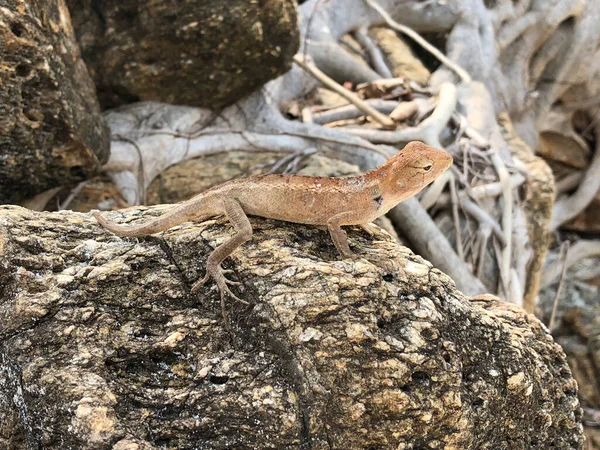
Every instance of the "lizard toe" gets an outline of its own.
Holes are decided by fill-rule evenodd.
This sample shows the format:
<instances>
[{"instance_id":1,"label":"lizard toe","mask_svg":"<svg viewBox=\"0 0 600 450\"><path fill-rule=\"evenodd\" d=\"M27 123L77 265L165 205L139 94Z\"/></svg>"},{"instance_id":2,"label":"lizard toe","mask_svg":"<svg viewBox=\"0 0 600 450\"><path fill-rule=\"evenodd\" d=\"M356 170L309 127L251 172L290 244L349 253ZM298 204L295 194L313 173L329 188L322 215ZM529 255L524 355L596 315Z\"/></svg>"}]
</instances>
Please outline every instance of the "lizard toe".
<instances>
[{"instance_id":1,"label":"lizard toe","mask_svg":"<svg viewBox=\"0 0 600 450\"><path fill-rule=\"evenodd\" d=\"M220 285L219 288L220 291L225 294L232 298L232 299L246 305L250 304L247 301L243 300L234 294L229 288L226 283L223 283L223 285Z\"/></svg>"}]
</instances>

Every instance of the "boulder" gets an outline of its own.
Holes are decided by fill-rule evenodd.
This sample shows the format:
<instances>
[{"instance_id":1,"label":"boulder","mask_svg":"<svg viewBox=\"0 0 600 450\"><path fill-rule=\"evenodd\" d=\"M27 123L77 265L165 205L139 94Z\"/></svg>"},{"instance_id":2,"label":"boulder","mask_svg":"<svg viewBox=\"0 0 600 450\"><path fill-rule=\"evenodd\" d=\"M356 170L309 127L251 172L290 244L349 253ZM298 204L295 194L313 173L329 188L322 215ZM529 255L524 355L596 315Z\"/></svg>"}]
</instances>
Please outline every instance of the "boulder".
<instances>
[{"instance_id":1,"label":"boulder","mask_svg":"<svg viewBox=\"0 0 600 450\"><path fill-rule=\"evenodd\" d=\"M103 0L67 0L83 55L97 86L100 100L104 109L139 100L150 100L201 107L218 108L233 103L289 69L291 60L299 45L296 6L294 0L262 0L258 2L243 0L186 0L174 2Z\"/></svg>"},{"instance_id":2,"label":"boulder","mask_svg":"<svg viewBox=\"0 0 600 450\"><path fill-rule=\"evenodd\" d=\"M32 2L0 0L0 203L12 203L57 186L70 185L87 178L99 170L100 165L109 158L109 134L95 95L95 88L79 52L67 8L62 0L47 0Z\"/></svg>"},{"instance_id":3,"label":"boulder","mask_svg":"<svg viewBox=\"0 0 600 450\"><path fill-rule=\"evenodd\" d=\"M253 218L254 237L224 262L231 279L241 283L231 289L248 304L228 300L229 322L224 324L218 296L210 282L193 295L189 288L203 275L206 256L233 231L223 218L199 223L189 222L154 236L136 239L118 237L102 229L88 213L37 213L17 207L0 208L0 418L0 447L57 449L254 448L366 448L389 449L408 448L582 449L581 413L576 387L563 352L537 318L490 295L469 299L456 290L452 280L381 231L371 236L355 226L349 229L350 244L361 259L341 260L324 229ZM122 223L146 220L169 209L167 205L104 214Z\"/></svg>"}]
</instances>

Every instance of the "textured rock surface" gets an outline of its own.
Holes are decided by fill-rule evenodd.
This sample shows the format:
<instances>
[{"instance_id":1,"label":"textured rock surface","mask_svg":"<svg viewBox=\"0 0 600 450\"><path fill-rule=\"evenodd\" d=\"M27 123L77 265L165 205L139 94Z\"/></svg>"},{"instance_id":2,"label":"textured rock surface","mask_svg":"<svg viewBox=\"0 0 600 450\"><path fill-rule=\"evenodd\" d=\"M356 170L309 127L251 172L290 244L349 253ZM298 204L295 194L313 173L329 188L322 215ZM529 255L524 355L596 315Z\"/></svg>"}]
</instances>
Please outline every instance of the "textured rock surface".
<instances>
[{"instance_id":1,"label":"textured rock surface","mask_svg":"<svg viewBox=\"0 0 600 450\"><path fill-rule=\"evenodd\" d=\"M103 0L67 0L84 58L96 83L100 100L104 107L111 107L137 100L155 100L169 103L216 108L235 102L287 70L298 45L296 6L294 0L265 0L249 2L245 0L187 0L174 2Z\"/></svg>"},{"instance_id":2,"label":"textured rock surface","mask_svg":"<svg viewBox=\"0 0 600 450\"><path fill-rule=\"evenodd\" d=\"M121 239L102 230L86 213L35 213L14 206L0 209L0 417L0 448L127 448L134 443L142 448L412 448L569 449L582 447L581 417L575 384L563 353L536 319L489 296L470 301L455 289L452 280L382 233L373 239L358 229L349 230L351 246L369 260L340 260L324 229L253 219L255 236L225 264L242 285L232 288L251 305L230 302L231 331L223 326L216 292L207 286L192 296L189 286L203 274L205 257L232 229L222 220L186 224L145 239ZM165 206L109 214L124 222L156 216Z\"/></svg>"},{"instance_id":3,"label":"textured rock surface","mask_svg":"<svg viewBox=\"0 0 600 450\"><path fill-rule=\"evenodd\" d=\"M56 186L73 184L93 174L108 157L109 147L108 132L94 93L95 89L80 55L64 0L50 0L31 2L0 0L0 203L13 203Z\"/></svg>"}]
</instances>

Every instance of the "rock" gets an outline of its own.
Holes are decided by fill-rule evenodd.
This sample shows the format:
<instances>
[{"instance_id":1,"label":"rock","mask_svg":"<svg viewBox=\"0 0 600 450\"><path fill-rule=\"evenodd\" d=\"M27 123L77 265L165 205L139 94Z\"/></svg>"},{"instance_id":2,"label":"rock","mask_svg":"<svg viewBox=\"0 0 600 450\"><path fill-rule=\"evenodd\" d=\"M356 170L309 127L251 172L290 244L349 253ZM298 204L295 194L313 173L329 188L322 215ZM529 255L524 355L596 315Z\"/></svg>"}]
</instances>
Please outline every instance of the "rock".
<instances>
[{"instance_id":1,"label":"rock","mask_svg":"<svg viewBox=\"0 0 600 450\"><path fill-rule=\"evenodd\" d=\"M94 93L95 89L79 53L66 6L62 0L49 0L34 2L19 2L8 0L0 0L0 203L12 203L57 186L72 185L94 174L109 157L109 134Z\"/></svg>"},{"instance_id":2,"label":"rock","mask_svg":"<svg viewBox=\"0 0 600 450\"><path fill-rule=\"evenodd\" d=\"M539 142L535 152L544 158L567 166L572 168L581 169L588 168L591 155L591 151L585 141L580 137L577 139L555 132L546 131L540 134Z\"/></svg>"},{"instance_id":3,"label":"rock","mask_svg":"<svg viewBox=\"0 0 600 450\"><path fill-rule=\"evenodd\" d=\"M291 0L266 0L262 2L206 0L189 0L173 2L102 0L67 0L84 59L88 65L96 83L101 104L107 108L138 100L153 100L176 104L217 108L233 103L288 70L299 43L295 2Z\"/></svg>"},{"instance_id":4,"label":"rock","mask_svg":"<svg viewBox=\"0 0 600 450\"><path fill-rule=\"evenodd\" d=\"M231 278L243 284L231 288L250 305L227 301L231 326L224 327L217 294L208 283L193 295L189 287L203 275L206 256L233 231L223 219L184 224L153 237L125 240L101 229L89 215L69 212L36 213L17 207L3 207L0 211L0 417L0 448L117 448L349 448L408 449L417 444L422 448L569 449L582 447L581 411L577 399L577 388L562 352L536 318L489 295L468 300L448 277L383 234L374 240L358 228L349 227L350 244L363 259L341 260L324 229L253 218L254 237L225 262ZM165 206L106 213L110 218L122 222L145 220L167 210Z\"/></svg>"},{"instance_id":5,"label":"rock","mask_svg":"<svg viewBox=\"0 0 600 450\"><path fill-rule=\"evenodd\" d=\"M592 201L586 208L586 209L570 221L565 224L561 225L562 229L586 233L600 233L600 193L598 193Z\"/></svg>"}]
</instances>

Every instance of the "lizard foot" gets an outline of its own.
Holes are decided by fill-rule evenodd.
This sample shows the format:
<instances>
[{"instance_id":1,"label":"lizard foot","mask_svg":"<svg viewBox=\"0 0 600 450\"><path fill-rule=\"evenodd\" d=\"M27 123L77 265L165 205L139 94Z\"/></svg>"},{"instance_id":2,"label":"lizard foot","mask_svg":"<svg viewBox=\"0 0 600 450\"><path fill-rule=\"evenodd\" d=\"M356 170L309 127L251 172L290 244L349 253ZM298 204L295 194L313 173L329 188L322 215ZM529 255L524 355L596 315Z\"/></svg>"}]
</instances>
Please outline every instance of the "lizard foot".
<instances>
[{"instance_id":1,"label":"lizard foot","mask_svg":"<svg viewBox=\"0 0 600 450\"><path fill-rule=\"evenodd\" d=\"M372 224L370 223L366 224L360 224L359 227L367 234L372 238L375 234L375 231L371 228Z\"/></svg>"},{"instance_id":2,"label":"lizard foot","mask_svg":"<svg viewBox=\"0 0 600 450\"><path fill-rule=\"evenodd\" d=\"M208 266L205 276L202 279L195 283L191 290L193 294L202 286L207 283L210 278L213 278L220 293L222 301L222 307L224 304L224 296L227 295L233 299L243 304L248 305L248 302L237 297L229 288L228 284L239 285L242 283L228 279L223 275L226 273L231 273L232 271L223 269L219 266L214 267Z\"/></svg>"}]
</instances>

